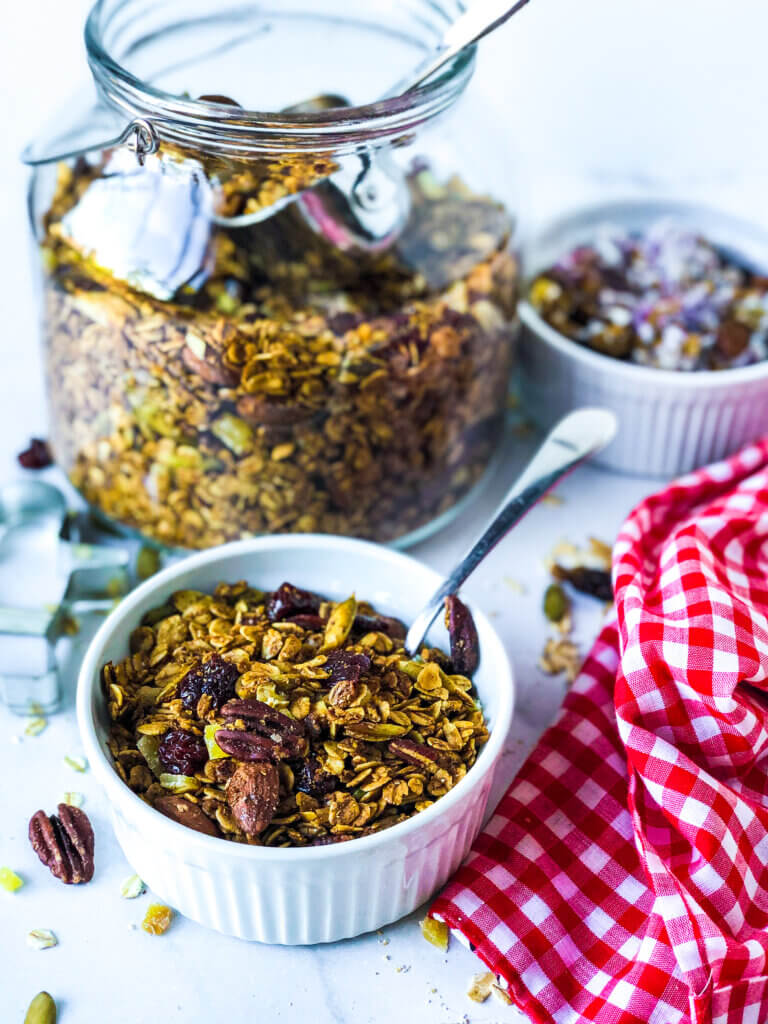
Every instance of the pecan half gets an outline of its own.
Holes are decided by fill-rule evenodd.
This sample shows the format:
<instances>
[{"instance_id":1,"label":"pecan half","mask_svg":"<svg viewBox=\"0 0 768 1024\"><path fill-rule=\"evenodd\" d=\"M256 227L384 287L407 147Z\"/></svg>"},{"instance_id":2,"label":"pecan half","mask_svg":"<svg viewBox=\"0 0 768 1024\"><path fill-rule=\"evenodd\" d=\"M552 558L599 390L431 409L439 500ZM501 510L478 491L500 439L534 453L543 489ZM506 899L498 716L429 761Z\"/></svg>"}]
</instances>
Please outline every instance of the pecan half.
<instances>
[{"instance_id":1,"label":"pecan half","mask_svg":"<svg viewBox=\"0 0 768 1024\"><path fill-rule=\"evenodd\" d=\"M88 817L80 808L61 803L57 806L58 815L47 816L42 810L37 811L30 820L28 833L32 847L43 864L50 869L52 874L66 884L86 883L92 879L94 871L94 834Z\"/></svg>"},{"instance_id":2,"label":"pecan half","mask_svg":"<svg viewBox=\"0 0 768 1024\"><path fill-rule=\"evenodd\" d=\"M272 820L279 802L279 777L277 769L272 763L241 763L230 779L227 789L227 800L236 821L246 834L253 836L261 832Z\"/></svg>"},{"instance_id":3,"label":"pecan half","mask_svg":"<svg viewBox=\"0 0 768 1024\"><path fill-rule=\"evenodd\" d=\"M470 611L456 595L450 595L445 599L446 621L450 639L451 660L457 673L466 676L471 677L479 665L479 643L477 631Z\"/></svg>"},{"instance_id":4,"label":"pecan half","mask_svg":"<svg viewBox=\"0 0 768 1024\"><path fill-rule=\"evenodd\" d=\"M154 808L167 817L176 822L204 834L217 837L221 835L219 828L202 810L199 806L181 796L172 795L160 796L154 802Z\"/></svg>"},{"instance_id":5,"label":"pecan half","mask_svg":"<svg viewBox=\"0 0 768 1024\"><path fill-rule=\"evenodd\" d=\"M221 709L222 716L226 718L243 719L251 727L256 729L278 742L289 736L303 737L305 731L303 723L280 712L269 705L254 698L228 700Z\"/></svg>"},{"instance_id":6,"label":"pecan half","mask_svg":"<svg viewBox=\"0 0 768 1024\"><path fill-rule=\"evenodd\" d=\"M438 751L426 745L408 739L400 738L389 741L388 751L403 760L422 769L433 771L441 765L441 759Z\"/></svg>"},{"instance_id":7,"label":"pecan half","mask_svg":"<svg viewBox=\"0 0 768 1024\"><path fill-rule=\"evenodd\" d=\"M297 738L289 737L288 742L283 743L255 732L235 729L218 729L215 734L216 743L228 754L240 761L256 762L275 761L294 758L301 753L300 747L301 741Z\"/></svg>"}]
</instances>

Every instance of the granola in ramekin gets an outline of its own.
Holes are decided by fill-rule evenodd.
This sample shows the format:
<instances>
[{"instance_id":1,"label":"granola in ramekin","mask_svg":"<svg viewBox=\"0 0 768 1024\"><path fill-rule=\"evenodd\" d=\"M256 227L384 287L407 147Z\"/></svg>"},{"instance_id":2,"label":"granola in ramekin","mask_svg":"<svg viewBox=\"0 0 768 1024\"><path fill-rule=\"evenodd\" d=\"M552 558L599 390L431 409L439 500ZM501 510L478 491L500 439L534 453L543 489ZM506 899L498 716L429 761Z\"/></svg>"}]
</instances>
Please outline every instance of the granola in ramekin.
<instances>
[{"instance_id":1,"label":"granola in ramekin","mask_svg":"<svg viewBox=\"0 0 768 1024\"><path fill-rule=\"evenodd\" d=\"M109 745L117 773L141 798L167 816L205 834L257 845L296 847L342 842L392 826L427 808L456 785L472 766L489 733L470 681L477 664L477 634L468 609L455 596L448 599L446 619L451 637L451 655L427 647L415 658L403 649L405 626L353 597L335 603L286 583L268 594L240 582L219 584L212 595L190 590L174 593L167 604L151 611L131 636L129 657L103 666L102 677L111 723Z\"/></svg>"}]
</instances>

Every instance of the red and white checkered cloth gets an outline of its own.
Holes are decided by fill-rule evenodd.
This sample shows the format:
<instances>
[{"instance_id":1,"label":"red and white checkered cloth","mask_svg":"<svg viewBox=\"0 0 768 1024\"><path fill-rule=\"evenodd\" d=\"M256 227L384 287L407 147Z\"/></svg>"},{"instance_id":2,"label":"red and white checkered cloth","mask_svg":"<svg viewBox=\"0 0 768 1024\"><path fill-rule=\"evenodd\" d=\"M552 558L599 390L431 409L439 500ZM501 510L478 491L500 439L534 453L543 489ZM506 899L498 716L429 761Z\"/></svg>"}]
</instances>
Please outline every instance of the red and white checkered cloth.
<instances>
[{"instance_id":1,"label":"red and white checkered cloth","mask_svg":"<svg viewBox=\"0 0 768 1024\"><path fill-rule=\"evenodd\" d=\"M489 968L504 977L517 1004L536 1022L619 1024L763 1024L768 1023L768 439L729 460L686 477L639 505L623 527L614 550L615 612L607 622L560 713L510 787L461 868L430 910L463 933Z\"/></svg>"}]
</instances>

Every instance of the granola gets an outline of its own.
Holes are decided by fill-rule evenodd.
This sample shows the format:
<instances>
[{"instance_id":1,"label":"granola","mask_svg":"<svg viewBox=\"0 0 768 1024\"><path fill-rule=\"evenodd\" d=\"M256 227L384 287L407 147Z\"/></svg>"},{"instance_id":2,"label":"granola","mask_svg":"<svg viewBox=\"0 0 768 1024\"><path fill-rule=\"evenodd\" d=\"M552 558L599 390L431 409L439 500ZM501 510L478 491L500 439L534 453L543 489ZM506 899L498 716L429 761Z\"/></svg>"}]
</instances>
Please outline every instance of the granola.
<instances>
[{"instance_id":1,"label":"granola","mask_svg":"<svg viewBox=\"0 0 768 1024\"><path fill-rule=\"evenodd\" d=\"M609 225L599 226L594 244L577 246L535 278L528 294L532 305L550 325L574 341L607 356L662 369L684 371L717 370L750 365L768 358L768 276L742 264L701 236L666 218L640 233L619 230Z\"/></svg>"},{"instance_id":2,"label":"granola","mask_svg":"<svg viewBox=\"0 0 768 1024\"><path fill-rule=\"evenodd\" d=\"M170 547L198 548L268 531L321 531L389 541L417 529L454 505L481 476L498 441L504 417L518 268L509 246L512 225L502 206L453 179L441 184L423 167L408 177L412 204L409 221L394 249L364 257L340 252L321 239L292 205L257 226L212 228L205 270L163 299L140 289L138 271L112 272L75 244L62 225L91 187L104 180L104 166L60 165L57 189L44 223L45 329L53 453L84 497L105 516ZM305 185L310 170L322 178L328 167L302 168L277 163L265 169L207 167L217 184L217 211L237 216ZM146 175L179 155L162 153L147 160Z\"/></svg>"},{"instance_id":3,"label":"granola","mask_svg":"<svg viewBox=\"0 0 768 1024\"><path fill-rule=\"evenodd\" d=\"M162 814L205 834L257 845L296 847L341 842L392 826L429 807L463 778L489 735L469 678L459 673L448 655L426 647L416 659L403 650L404 625L352 597L336 603L286 583L270 594L241 583L217 585L213 595L191 590L176 592L167 604L149 613L130 637L130 653L124 660L103 666L102 679L111 723L109 745L116 771L129 787Z\"/></svg>"}]
</instances>

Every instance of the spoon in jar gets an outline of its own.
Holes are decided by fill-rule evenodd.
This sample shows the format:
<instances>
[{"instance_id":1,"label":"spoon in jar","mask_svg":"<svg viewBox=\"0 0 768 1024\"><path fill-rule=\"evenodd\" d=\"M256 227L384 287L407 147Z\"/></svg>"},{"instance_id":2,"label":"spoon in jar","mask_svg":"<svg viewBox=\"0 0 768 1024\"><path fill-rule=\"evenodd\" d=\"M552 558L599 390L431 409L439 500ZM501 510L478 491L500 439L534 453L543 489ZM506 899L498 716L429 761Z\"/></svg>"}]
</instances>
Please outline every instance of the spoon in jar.
<instances>
[{"instance_id":1,"label":"spoon in jar","mask_svg":"<svg viewBox=\"0 0 768 1024\"><path fill-rule=\"evenodd\" d=\"M387 248L396 240L407 221L410 209L410 198L404 171L392 158L390 148L385 146L376 149L365 147L340 159L338 169L327 178L315 180L310 188L284 197L275 203L248 214L230 218L214 215L213 219L220 226L236 227L256 224L267 219L286 206L297 201L304 217L316 232L326 237L338 248L345 250L357 249L370 252ZM412 70L384 93L379 100L391 99L411 92L429 79L447 63L504 23L527 4L528 0L486 0L474 4L447 27L437 47ZM322 94L287 109L286 113L315 113L349 106L349 101L336 94Z\"/></svg>"},{"instance_id":2,"label":"spoon in jar","mask_svg":"<svg viewBox=\"0 0 768 1024\"><path fill-rule=\"evenodd\" d=\"M409 629L405 641L405 649L412 653L418 652L428 630L443 608L447 597L452 596L496 545L560 479L609 444L617 434L618 422L615 415L608 410L597 408L584 408L568 414L550 432L528 465L509 490L489 525L418 615Z\"/></svg>"}]
</instances>

